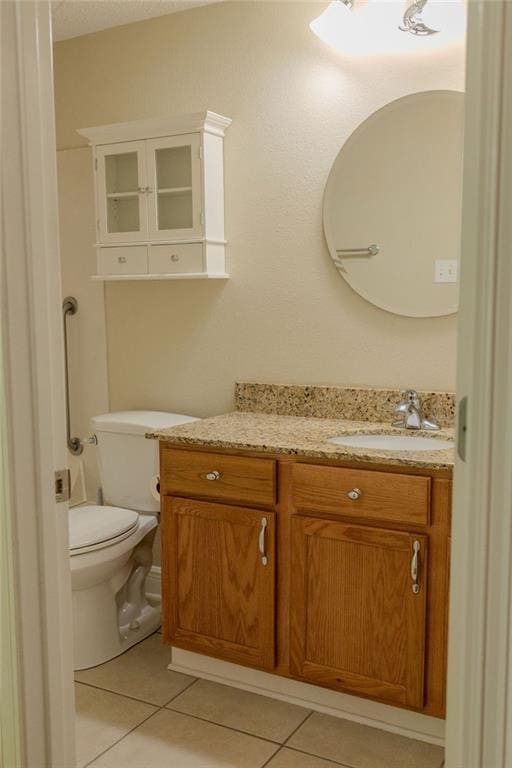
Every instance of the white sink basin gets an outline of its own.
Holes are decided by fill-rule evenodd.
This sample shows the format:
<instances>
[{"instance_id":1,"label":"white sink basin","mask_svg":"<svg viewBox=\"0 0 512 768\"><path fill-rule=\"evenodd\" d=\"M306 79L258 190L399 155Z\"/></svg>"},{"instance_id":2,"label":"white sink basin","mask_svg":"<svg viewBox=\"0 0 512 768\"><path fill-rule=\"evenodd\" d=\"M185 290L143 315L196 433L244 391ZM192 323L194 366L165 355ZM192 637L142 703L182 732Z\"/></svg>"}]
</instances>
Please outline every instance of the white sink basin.
<instances>
[{"instance_id":1,"label":"white sink basin","mask_svg":"<svg viewBox=\"0 0 512 768\"><path fill-rule=\"evenodd\" d=\"M369 434L353 434L344 436L338 436L328 439L329 443L365 449L371 449L391 451L433 451L454 448L453 441L440 439L435 437L427 437L403 435Z\"/></svg>"}]
</instances>

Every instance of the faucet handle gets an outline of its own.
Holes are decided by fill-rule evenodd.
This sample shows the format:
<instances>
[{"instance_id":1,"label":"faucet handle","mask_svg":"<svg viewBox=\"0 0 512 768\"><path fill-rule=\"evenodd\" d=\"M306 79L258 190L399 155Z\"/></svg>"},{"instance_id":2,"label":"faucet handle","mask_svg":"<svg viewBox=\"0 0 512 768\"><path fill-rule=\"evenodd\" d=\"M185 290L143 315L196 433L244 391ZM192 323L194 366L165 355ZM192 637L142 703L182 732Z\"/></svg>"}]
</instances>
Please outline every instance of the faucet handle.
<instances>
[{"instance_id":1,"label":"faucet handle","mask_svg":"<svg viewBox=\"0 0 512 768\"><path fill-rule=\"evenodd\" d=\"M408 389L403 392L403 396L404 400L407 405L413 405L418 406L420 401L419 400L418 392L412 389Z\"/></svg>"},{"instance_id":2,"label":"faucet handle","mask_svg":"<svg viewBox=\"0 0 512 768\"><path fill-rule=\"evenodd\" d=\"M412 405L418 408L420 404L418 395L416 391L411 389L409 389L402 392L402 400L394 409L396 413L407 413L410 406Z\"/></svg>"}]
</instances>

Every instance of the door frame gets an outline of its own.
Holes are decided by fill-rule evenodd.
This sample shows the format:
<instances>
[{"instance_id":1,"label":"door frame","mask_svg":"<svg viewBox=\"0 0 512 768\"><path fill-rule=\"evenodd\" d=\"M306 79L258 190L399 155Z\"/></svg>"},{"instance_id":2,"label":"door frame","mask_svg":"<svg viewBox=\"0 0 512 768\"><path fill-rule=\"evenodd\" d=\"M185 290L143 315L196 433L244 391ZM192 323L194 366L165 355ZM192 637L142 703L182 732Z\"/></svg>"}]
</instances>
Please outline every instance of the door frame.
<instances>
[{"instance_id":1,"label":"door frame","mask_svg":"<svg viewBox=\"0 0 512 768\"><path fill-rule=\"evenodd\" d=\"M2 644L15 636L16 648L17 698L13 711L19 735L9 747L18 752L20 768L70 768L75 762L72 642L71 582L69 560L67 503L55 502L55 471L66 467L67 457L65 431L63 351L57 197L51 23L49 2L0 2L1 41L2 133L2 170L0 272L3 388L6 417L5 429L0 436L2 453L6 458L8 493L4 492L4 513L12 558L10 565L12 611L15 626L2 624Z\"/></svg>"},{"instance_id":2,"label":"door frame","mask_svg":"<svg viewBox=\"0 0 512 768\"><path fill-rule=\"evenodd\" d=\"M457 457L455 470L448 676L448 706L446 752L446 768L481 767L504 768L512 763L510 722L512 699L512 481L509 467L512 460L512 346L511 324L512 270L512 66L512 3L506 2L469 2L469 9L466 114L462 235L461 306L458 328L457 402L467 398L467 416L458 418L459 446L466 440L466 460Z\"/></svg>"},{"instance_id":3,"label":"door frame","mask_svg":"<svg viewBox=\"0 0 512 768\"><path fill-rule=\"evenodd\" d=\"M3 453L7 448L10 492L6 511L13 527L13 574L16 585L15 599L22 768L67 768L74 764L71 643L71 603L67 578L66 505L54 503L53 470L65 466L61 328L50 19L48 2L0 2L2 29L2 106L10 99L15 109L2 111L3 140L10 132L9 153L3 159L3 179L11 167L9 189L3 180L1 269L3 357L8 440L0 445ZM458 398L468 396L467 462L456 462L450 629L447 737L447 768L490 765L497 768L511 763L512 747L506 725L512 703L511 633L512 491L510 476L500 470L512 460L512 431L507 428L511 415L512 353L509 326L512 267L508 249L512 234L512 170L512 8L506 1L469 3L469 44L463 233L462 302L459 329Z\"/></svg>"},{"instance_id":4,"label":"door frame","mask_svg":"<svg viewBox=\"0 0 512 768\"><path fill-rule=\"evenodd\" d=\"M12 529L10 511L8 444L7 417L6 409L4 362L2 353L0 348L0 627L10 627L9 633L0 636L0 765L15 766L21 764L21 748L18 689L19 685L16 621L14 593L15 587L14 567L12 553Z\"/></svg>"}]
</instances>

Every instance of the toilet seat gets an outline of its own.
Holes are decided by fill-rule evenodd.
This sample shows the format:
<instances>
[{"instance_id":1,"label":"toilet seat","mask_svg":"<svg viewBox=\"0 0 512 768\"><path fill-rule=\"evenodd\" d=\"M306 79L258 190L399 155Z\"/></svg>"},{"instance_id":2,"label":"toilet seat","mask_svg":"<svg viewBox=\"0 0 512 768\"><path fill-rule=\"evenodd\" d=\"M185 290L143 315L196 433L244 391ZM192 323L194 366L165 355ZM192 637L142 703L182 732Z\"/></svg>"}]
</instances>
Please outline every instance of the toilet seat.
<instances>
[{"instance_id":1,"label":"toilet seat","mask_svg":"<svg viewBox=\"0 0 512 768\"><path fill-rule=\"evenodd\" d=\"M118 507L90 505L86 505L69 509L69 548L71 557L80 554L111 546L131 536L137 529L139 525L139 514L133 510Z\"/></svg>"}]
</instances>

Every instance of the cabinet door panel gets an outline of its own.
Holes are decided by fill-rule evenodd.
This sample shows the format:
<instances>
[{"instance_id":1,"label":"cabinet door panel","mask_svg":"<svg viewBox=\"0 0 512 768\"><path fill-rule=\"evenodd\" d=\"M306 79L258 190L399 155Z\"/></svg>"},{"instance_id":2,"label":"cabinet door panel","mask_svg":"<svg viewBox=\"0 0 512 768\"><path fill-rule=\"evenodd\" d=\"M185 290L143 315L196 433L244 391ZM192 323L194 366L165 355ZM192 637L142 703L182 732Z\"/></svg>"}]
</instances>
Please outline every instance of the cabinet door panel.
<instances>
[{"instance_id":1,"label":"cabinet door panel","mask_svg":"<svg viewBox=\"0 0 512 768\"><path fill-rule=\"evenodd\" d=\"M377 698L390 703L421 707L423 703L426 586L424 582L425 574L427 540L425 536L381 529L369 528L297 516L292 519L291 670L293 674L332 687ZM418 575L419 593L414 595L412 588L411 567L415 542L419 543Z\"/></svg>"},{"instance_id":2,"label":"cabinet door panel","mask_svg":"<svg viewBox=\"0 0 512 768\"><path fill-rule=\"evenodd\" d=\"M96 151L97 169L97 186L99 229L99 239L101 243L129 242L147 240L147 196L144 191L146 184L146 153L144 141L135 141L97 147Z\"/></svg>"},{"instance_id":3,"label":"cabinet door panel","mask_svg":"<svg viewBox=\"0 0 512 768\"><path fill-rule=\"evenodd\" d=\"M163 577L166 638L179 647L269 669L274 666L275 556L275 514L238 507L165 497L162 526L163 540ZM263 564L260 543L264 545L267 565ZM262 537L262 520L266 526Z\"/></svg>"},{"instance_id":4,"label":"cabinet door panel","mask_svg":"<svg viewBox=\"0 0 512 768\"><path fill-rule=\"evenodd\" d=\"M148 199L149 224L150 240L170 239L177 240L192 237L200 237L202 233L201 215L202 201L201 171L199 154L200 134L191 134L147 140L147 156L150 193Z\"/></svg>"}]
</instances>

